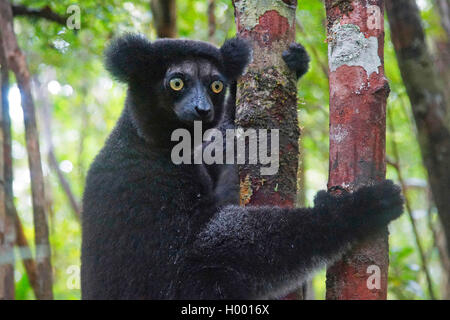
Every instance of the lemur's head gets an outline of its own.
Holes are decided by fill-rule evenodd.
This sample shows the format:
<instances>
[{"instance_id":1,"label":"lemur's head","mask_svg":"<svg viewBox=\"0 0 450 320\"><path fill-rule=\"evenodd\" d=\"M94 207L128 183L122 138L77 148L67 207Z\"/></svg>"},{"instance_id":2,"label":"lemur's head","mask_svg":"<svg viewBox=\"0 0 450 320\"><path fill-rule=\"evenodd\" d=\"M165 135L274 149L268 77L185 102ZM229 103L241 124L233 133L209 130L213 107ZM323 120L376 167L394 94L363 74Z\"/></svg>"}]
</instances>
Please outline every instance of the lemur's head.
<instances>
[{"instance_id":1,"label":"lemur's head","mask_svg":"<svg viewBox=\"0 0 450 320\"><path fill-rule=\"evenodd\" d=\"M155 124L155 120L162 125L166 122L168 126L191 127L196 120L200 120L207 125L216 122L223 112L224 100L227 87L241 75L250 58L250 48L247 42L237 37L226 41L220 49L206 42L189 40L173 39L162 39L151 42L141 35L128 34L113 41L106 51L106 67L115 78L128 84L129 90L127 103L139 125L145 127L147 122Z\"/></svg>"}]
</instances>

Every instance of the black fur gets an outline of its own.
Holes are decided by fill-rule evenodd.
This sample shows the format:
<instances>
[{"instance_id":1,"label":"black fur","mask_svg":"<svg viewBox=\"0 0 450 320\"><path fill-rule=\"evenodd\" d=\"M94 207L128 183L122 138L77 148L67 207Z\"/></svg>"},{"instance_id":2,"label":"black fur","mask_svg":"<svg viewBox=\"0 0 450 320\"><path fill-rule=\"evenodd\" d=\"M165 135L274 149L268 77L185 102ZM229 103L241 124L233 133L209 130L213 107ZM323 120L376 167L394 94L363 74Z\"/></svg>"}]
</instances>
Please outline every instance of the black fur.
<instances>
[{"instance_id":1,"label":"black fur","mask_svg":"<svg viewBox=\"0 0 450 320\"><path fill-rule=\"evenodd\" d=\"M170 157L171 149L170 134L174 128L181 127L191 130L189 125L180 121L161 104L165 90L161 83L165 70L173 64L187 59L198 64L199 69L207 61L214 63L227 79L226 85L231 89L227 102L223 96L211 101L222 116L206 126L218 125L221 129L233 127L233 115L224 109L235 107L235 82L249 60L248 46L242 40L229 40L221 50L209 44L185 40L161 40L151 43L141 37L129 35L114 42L107 51L107 66L114 76L129 84L128 98L123 112L115 128L89 170L83 202L81 279L83 299L199 299L266 298L279 297L300 284L311 270L332 259L352 244L384 227L402 213L402 201L399 188L388 181L341 196L333 196L325 192L318 192L314 208L285 209L274 207L238 207L238 184L235 166L218 166L212 171L201 165L174 165ZM303 73L308 66L287 60L297 74ZM291 48L288 57L301 56L303 63L305 54ZM172 104L168 97L164 103Z\"/></svg>"}]
</instances>

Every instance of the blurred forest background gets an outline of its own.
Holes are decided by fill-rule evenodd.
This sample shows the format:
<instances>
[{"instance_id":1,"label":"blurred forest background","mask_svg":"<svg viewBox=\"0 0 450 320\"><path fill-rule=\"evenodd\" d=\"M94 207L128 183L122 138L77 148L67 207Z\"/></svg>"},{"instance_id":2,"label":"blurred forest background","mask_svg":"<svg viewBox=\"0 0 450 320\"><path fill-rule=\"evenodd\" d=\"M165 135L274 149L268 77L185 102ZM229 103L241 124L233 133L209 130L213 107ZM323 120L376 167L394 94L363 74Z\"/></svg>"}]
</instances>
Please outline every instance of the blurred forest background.
<instances>
[{"instance_id":1,"label":"blurred forest background","mask_svg":"<svg viewBox=\"0 0 450 320\"><path fill-rule=\"evenodd\" d=\"M230 0L177 0L175 9L176 23L162 31L159 8L149 0L78 0L81 22L79 30L71 30L57 17L68 17L67 9L75 3L71 0L46 1L42 0L13 0L14 26L19 46L25 54L30 71L36 112L49 222L52 267L54 280L53 290L55 299L79 299L80 227L80 205L87 169L120 115L124 103L126 87L113 81L103 68L102 53L108 40L125 32L140 32L155 40L159 34L209 41L219 44L236 33L233 8ZM447 277L450 273L450 269L441 227L431 195L426 170L423 163L409 98L402 80L395 51L391 41L389 25L386 18L385 68L392 90L388 102L388 121L387 144L388 164L387 177L404 186L410 212L390 226L390 240L389 299L450 299ZM329 99L325 9L322 0L302 0L298 2L297 19L297 41L305 45L312 58L311 70L300 82L298 88L298 110L300 124L302 128L299 183L300 188L299 203L312 204L312 198L318 190L325 189L328 177L328 156L329 150L328 107ZM9 114L11 120L14 204L21 222L21 232L15 251L14 275L16 299L35 299L29 275L34 266L32 260L28 260L28 274L21 260L35 254L32 201L21 97L15 78L10 71ZM448 71L448 60L442 64L442 46L450 41L445 29L450 17L434 0L417 0L425 33L428 49L440 72ZM325 269L313 279L308 298L325 299ZM450 95L449 82L444 82L446 90ZM35 15L25 11L34 9ZM418 241L422 250L418 250Z\"/></svg>"}]
</instances>

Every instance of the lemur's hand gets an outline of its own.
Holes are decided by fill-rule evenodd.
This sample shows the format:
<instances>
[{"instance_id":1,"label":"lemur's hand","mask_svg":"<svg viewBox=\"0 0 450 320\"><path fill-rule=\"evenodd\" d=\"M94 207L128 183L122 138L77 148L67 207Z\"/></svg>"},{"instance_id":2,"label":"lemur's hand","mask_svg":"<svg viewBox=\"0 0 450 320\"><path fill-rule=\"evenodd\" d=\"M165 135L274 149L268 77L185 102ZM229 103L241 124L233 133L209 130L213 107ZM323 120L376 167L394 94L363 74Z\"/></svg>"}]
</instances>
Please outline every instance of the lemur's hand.
<instances>
[{"instance_id":1,"label":"lemur's hand","mask_svg":"<svg viewBox=\"0 0 450 320\"><path fill-rule=\"evenodd\" d=\"M367 227L367 229L371 229L385 226L397 218L402 214L404 201L401 195L401 189L390 180L386 180L371 186L365 186L352 193L346 193L338 195L333 195L325 191L320 191L317 195L314 202L317 210L326 214L336 215L343 214L350 224L354 224L360 227Z\"/></svg>"},{"instance_id":2,"label":"lemur's hand","mask_svg":"<svg viewBox=\"0 0 450 320\"><path fill-rule=\"evenodd\" d=\"M237 166L233 165L224 165L220 167L221 171L219 177L215 190L216 203L218 207L229 205L239 205L239 179Z\"/></svg>"},{"instance_id":3,"label":"lemur's hand","mask_svg":"<svg viewBox=\"0 0 450 320\"><path fill-rule=\"evenodd\" d=\"M296 73L298 79L304 75L308 70L309 66L310 58L304 47L300 44L296 43L291 43L288 49L283 52L282 57L285 62L289 68Z\"/></svg>"},{"instance_id":4,"label":"lemur's hand","mask_svg":"<svg viewBox=\"0 0 450 320\"><path fill-rule=\"evenodd\" d=\"M358 190L353 194L355 207L359 209L367 217L363 217L363 219L373 219L381 225L384 225L398 218L403 212L403 208L404 200L401 194L401 188L393 183L391 180L387 180L373 186L363 187Z\"/></svg>"}]
</instances>

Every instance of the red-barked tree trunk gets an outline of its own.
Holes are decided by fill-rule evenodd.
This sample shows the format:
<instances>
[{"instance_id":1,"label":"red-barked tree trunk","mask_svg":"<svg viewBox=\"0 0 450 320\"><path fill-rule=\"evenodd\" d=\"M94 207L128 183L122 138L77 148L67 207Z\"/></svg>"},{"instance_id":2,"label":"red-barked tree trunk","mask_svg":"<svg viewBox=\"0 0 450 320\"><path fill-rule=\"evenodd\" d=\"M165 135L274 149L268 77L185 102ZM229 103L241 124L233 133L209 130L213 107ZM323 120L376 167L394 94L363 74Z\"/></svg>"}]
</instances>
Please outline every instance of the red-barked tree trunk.
<instances>
[{"instance_id":1,"label":"red-barked tree trunk","mask_svg":"<svg viewBox=\"0 0 450 320\"><path fill-rule=\"evenodd\" d=\"M279 169L274 175L262 175L260 169L265 166L245 164L239 166L240 188L240 205L275 205L285 207L294 207L296 198L298 157L298 141L300 133L298 123L296 94L297 90L295 75L287 67L282 58L282 54L295 39L295 15L297 4L296 0L271 1L253 0L233 0L238 36L247 39L251 42L253 50L253 60L247 70L238 83L236 118L236 125L244 130L251 129L279 129ZM245 149L248 150L248 142Z\"/></svg>"}]
</instances>

